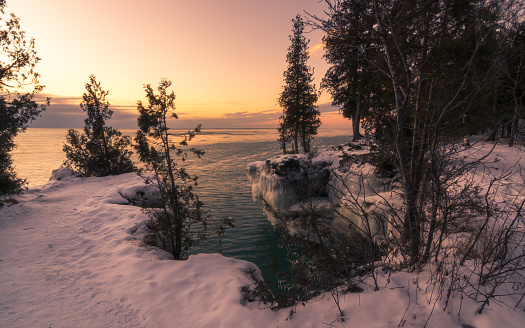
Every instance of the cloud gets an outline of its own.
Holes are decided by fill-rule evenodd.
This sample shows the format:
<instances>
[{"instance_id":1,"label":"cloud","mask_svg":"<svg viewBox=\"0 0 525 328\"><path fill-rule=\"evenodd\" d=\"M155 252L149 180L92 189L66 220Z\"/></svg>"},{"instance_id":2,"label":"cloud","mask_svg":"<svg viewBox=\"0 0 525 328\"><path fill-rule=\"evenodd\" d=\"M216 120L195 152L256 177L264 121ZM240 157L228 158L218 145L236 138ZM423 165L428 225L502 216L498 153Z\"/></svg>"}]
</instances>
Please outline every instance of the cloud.
<instances>
[{"instance_id":1,"label":"cloud","mask_svg":"<svg viewBox=\"0 0 525 328\"><path fill-rule=\"evenodd\" d=\"M319 103L318 108L322 115L323 114L331 113L335 113L339 114L341 111L339 107L336 107L334 106L330 103L323 103L325 104L320 104Z\"/></svg>"},{"instance_id":2,"label":"cloud","mask_svg":"<svg viewBox=\"0 0 525 328\"><path fill-rule=\"evenodd\" d=\"M207 116L201 112L197 114L190 111L177 112L179 120L171 119L169 125L174 128L187 129L193 128L199 124L206 128L276 128L278 125L278 120L282 113L282 109L274 108L255 112L241 111L225 113L220 116L211 117ZM61 97L52 95L51 104L43 114L32 123L30 127L37 128L83 128L86 115L81 109L79 105L81 99L76 97ZM135 106L123 105L111 105L110 107L114 113L112 117L108 122L108 125L121 129L136 129L138 113ZM327 123L332 117L336 117L339 112L338 108L334 107L329 103L320 104L318 108L321 113L321 121L325 117L323 124ZM40 101L44 100L48 95L39 95Z\"/></svg>"},{"instance_id":3,"label":"cloud","mask_svg":"<svg viewBox=\"0 0 525 328\"><path fill-rule=\"evenodd\" d=\"M321 44L317 44L309 48L308 51L310 54L318 52L324 49L327 46L323 43L319 43Z\"/></svg>"},{"instance_id":4,"label":"cloud","mask_svg":"<svg viewBox=\"0 0 525 328\"><path fill-rule=\"evenodd\" d=\"M35 96L35 100L38 102L43 102L48 98L50 99L51 103L51 104L58 105L75 105L78 107L81 101L83 100L82 97L67 97L50 94L43 93Z\"/></svg>"},{"instance_id":5,"label":"cloud","mask_svg":"<svg viewBox=\"0 0 525 328\"><path fill-rule=\"evenodd\" d=\"M278 109L272 109L270 110L265 110L258 112L251 112L245 111L230 113L226 113L219 117L207 117L203 116L199 117L192 116L192 117L179 114L179 122L183 127L194 126L201 123L203 127L208 128L273 128L278 126L278 119L282 111Z\"/></svg>"},{"instance_id":6,"label":"cloud","mask_svg":"<svg viewBox=\"0 0 525 328\"><path fill-rule=\"evenodd\" d=\"M51 98L50 104L43 113L30 124L30 128L81 128L85 125L84 121L86 117L86 113L81 109L79 105L82 99L78 97L65 97L43 94L41 94L34 98L38 102L43 103L47 97ZM136 123L137 115L135 107L127 106L116 106L110 105L110 109L112 109L114 113L110 121L108 121L108 125L121 128L136 128Z\"/></svg>"},{"instance_id":7,"label":"cloud","mask_svg":"<svg viewBox=\"0 0 525 328\"><path fill-rule=\"evenodd\" d=\"M239 116L245 115L249 113L246 111L242 111L244 112L228 113L224 114L224 116L222 117L229 118Z\"/></svg>"},{"instance_id":8,"label":"cloud","mask_svg":"<svg viewBox=\"0 0 525 328\"><path fill-rule=\"evenodd\" d=\"M53 104L48 106L45 112L42 113L40 117L36 118L30 125L31 128L81 128L84 124L85 115L78 105L57 104Z\"/></svg>"}]
</instances>

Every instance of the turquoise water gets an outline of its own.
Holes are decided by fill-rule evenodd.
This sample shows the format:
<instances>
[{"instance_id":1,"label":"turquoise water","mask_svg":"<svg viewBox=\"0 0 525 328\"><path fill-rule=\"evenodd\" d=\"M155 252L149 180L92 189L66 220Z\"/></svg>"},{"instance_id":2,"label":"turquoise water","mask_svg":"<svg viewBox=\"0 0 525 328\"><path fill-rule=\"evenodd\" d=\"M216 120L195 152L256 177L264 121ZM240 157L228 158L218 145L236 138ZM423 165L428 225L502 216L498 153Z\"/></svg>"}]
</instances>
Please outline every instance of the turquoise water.
<instances>
[{"instance_id":1,"label":"turquoise water","mask_svg":"<svg viewBox=\"0 0 525 328\"><path fill-rule=\"evenodd\" d=\"M199 160L192 160L187 168L190 173L199 176L199 184L196 191L211 215L218 217L232 216L236 219L235 228L227 231L222 242L222 253L227 256L254 262L263 272L269 273L271 269L267 253L271 251L278 257L284 256L285 251L277 247L279 236L263 213L262 204L252 200L251 185L245 171L248 163L269 158L280 154L277 131L266 129L248 129L226 130L217 129L215 130L206 130L192 142L191 146L195 146L204 150L206 154ZM58 168L65 158L62 148L67 129L29 129L26 133L19 135L15 141L19 147L13 152L14 163L19 176L27 179L30 187L47 182L53 169ZM321 149L349 142L350 136L345 136L346 130L322 130L314 140L314 147ZM191 252L212 252L213 244L205 248L195 249ZM125 134L133 135L136 130L122 130Z\"/></svg>"}]
</instances>

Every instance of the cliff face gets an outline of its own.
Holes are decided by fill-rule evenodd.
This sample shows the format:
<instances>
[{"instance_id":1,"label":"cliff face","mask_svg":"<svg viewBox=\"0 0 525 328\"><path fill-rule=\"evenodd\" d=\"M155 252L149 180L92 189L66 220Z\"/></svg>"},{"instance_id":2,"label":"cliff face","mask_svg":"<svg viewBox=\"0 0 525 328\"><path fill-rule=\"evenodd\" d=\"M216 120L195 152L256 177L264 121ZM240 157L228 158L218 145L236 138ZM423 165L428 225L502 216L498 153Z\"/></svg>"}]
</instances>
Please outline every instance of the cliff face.
<instances>
[{"instance_id":1,"label":"cliff face","mask_svg":"<svg viewBox=\"0 0 525 328\"><path fill-rule=\"evenodd\" d=\"M275 210L286 211L294 211L293 205L305 199L307 194L317 198L322 197L326 198L328 195L326 187L329 181L331 169L338 158L335 152L314 155L310 156L302 154L294 155L283 155L274 157L264 161L253 162L248 164L247 171L252 183L252 193L255 200L263 200Z\"/></svg>"},{"instance_id":2,"label":"cliff face","mask_svg":"<svg viewBox=\"0 0 525 328\"><path fill-rule=\"evenodd\" d=\"M262 200L274 210L289 214L296 214L300 212L300 204L307 200L312 200L324 208L325 217L331 221L331 225L337 229L368 234L381 238L385 237L388 230L387 217L388 207L385 203L399 203L399 197L394 194L391 181L385 179L378 176L375 171L375 167L370 163L370 149L365 143L341 146L307 155L303 154L285 155L277 156L264 161L253 162L247 165L247 173L252 183L252 193L255 200Z\"/></svg>"}]
</instances>

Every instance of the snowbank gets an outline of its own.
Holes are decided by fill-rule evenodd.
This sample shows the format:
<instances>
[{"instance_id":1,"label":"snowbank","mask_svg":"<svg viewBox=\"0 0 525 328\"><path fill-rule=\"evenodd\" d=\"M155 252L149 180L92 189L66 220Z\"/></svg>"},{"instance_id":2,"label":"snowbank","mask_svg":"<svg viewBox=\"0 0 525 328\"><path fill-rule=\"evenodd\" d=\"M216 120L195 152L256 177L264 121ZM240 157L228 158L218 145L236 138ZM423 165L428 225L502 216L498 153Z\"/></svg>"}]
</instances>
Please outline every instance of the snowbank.
<instances>
[{"instance_id":1,"label":"snowbank","mask_svg":"<svg viewBox=\"0 0 525 328\"><path fill-rule=\"evenodd\" d=\"M147 218L138 207L122 205L128 203L119 195L118 190L134 190L143 180L134 174L100 178L80 178L61 172L60 179L30 190L17 199L21 203L0 209L0 296L0 327L233 327L246 320L246 327L256 327L259 320L265 321L263 312L258 315L240 304L240 288L251 282L244 274L246 268L255 267L251 263L224 257L218 254L205 254L193 255L186 261L172 261L168 253L155 249L145 249L139 240Z\"/></svg>"},{"instance_id":2,"label":"snowbank","mask_svg":"<svg viewBox=\"0 0 525 328\"><path fill-rule=\"evenodd\" d=\"M315 187L334 208L332 224L342 229L348 229L350 220L357 231L369 229L371 234L378 238L387 237L375 234L382 231L388 234L388 225L384 222L372 221L365 227L360 211L388 214L392 206L403 206L403 200L396 190L398 183L386 177L380 177L375 174L375 169L366 158L367 146L357 150L343 147L320 152L309 158L304 155L287 155L274 157L266 161L255 162L248 164L247 171L253 185L252 189L254 200L263 200L274 209L291 213L298 208L296 204L305 196L297 191L307 185L306 179L312 179L319 183ZM365 284L369 289L358 297L358 304L354 294L346 294L342 308L346 308L347 321L323 322L328 325L359 327L395 327L399 326L436 327L522 327L525 304L522 299L524 280L503 282L500 292L502 296L491 302L491 309L480 315L475 315L480 300L466 299L462 296L453 294L449 302L445 302L447 296L434 294L436 287L432 285L429 270L418 273L389 273L378 269L380 291L372 292L369 285ZM520 161L525 154L521 149L480 142L458 154L458 165L462 161L471 162L484 157L483 163L463 178L487 187L491 179L504 176L493 186L499 202L512 204L525 196L524 176ZM310 161L317 171L312 174L306 173ZM399 318L401 303L406 307L406 313ZM357 318L349 313L361 308ZM274 220L272 213L268 213L270 220ZM465 275L470 270L467 263ZM356 210L355 203L361 208Z\"/></svg>"},{"instance_id":3,"label":"snowbank","mask_svg":"<svg viewBox=\"0 0 525 328\"><path fill-rule=\"evenodd\" d=\"M147 218L138 207L128 205L118 191L135 190L142 182L141 178L133 174L98 178L80 178L62 172L59 178L16 197L19 203L0 208L0 327L18 328L27 327L160 327L287 327L291 328L316 327L423 327L428 320L427 327L521 327L525 319L525 301L516 307L520 297L506 301L507 306L493 301L481 315L473 314L478 305L472 300L455 298L445 312L443 300L437 299L428 286L428 273L391 273L378 269L379 291L375 292L370 281L362 283L363 293L340 295L341 308L345 310L345 321L339 320L337 308L330 295L322 295L294 309L296 313L289 319L291 308L273 312L257 302L241 304L240 287L251 283L244 271L255 266L245 261L228 258L218 254L198 254L185 261L169 260L170 256L160 250L143 247L140 240ZM519 155L501 146L502 154L494 165L502 170L519 160ZM524 187L517 180L507 180L505 187L512 190Z\"/></svg>"}]
</instances>

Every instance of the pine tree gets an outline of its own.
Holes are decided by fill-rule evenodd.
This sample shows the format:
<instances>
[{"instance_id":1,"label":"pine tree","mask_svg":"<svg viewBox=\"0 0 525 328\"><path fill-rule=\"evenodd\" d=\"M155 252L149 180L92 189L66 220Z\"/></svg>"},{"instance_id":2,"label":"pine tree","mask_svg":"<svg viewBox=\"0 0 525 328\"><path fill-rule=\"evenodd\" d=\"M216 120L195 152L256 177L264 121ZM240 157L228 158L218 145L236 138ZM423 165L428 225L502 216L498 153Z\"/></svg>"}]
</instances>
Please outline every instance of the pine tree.
<instances>
[{"instance_id":1,"label":"pine tree","mask_svg":"<svg viewBox=\"0 0 525 328\"><path fill-rule=\"evenodd\" d=\"M385 84L380 84L382 76L374 66L370 64L373 57L378 55L378 49L372 46L374 41L366 31L365 27L364 17L354 8L355 4L348 2L342 2L339 12L332 15L329 21L320 27L326 33L323 38L325 53L324 57L330 65L320 86L332 95L332 106L339 106L343 117L351 120L353 141L361 138L360 128L361 118L366 118L369 123L370 112L386 106L380 103L383 92L376 90ZM333 27L333 26L345 25L344 31ZM377 130L375 126L368 130Z\"/></svg>"},{"instance_id":2,"label":"pine tree","mask_svg":"<svg viewBox=\"0 0 525 328\"><path fill-rule=\"evenodd\" d=\"M10 195L20 193L26 184L25 179L19 178L14 169L10 152L15 148L14 138L20 133L26 130L29 123L45 110L46 104L38 104L33 98L44 88L39 83L39 75L34 69L39 60L36 53L34 40L27 40L24 32L20 30L19 19L12 13L8 19L0 18L1 25L0 30L0 84L0 195ZM25 88L34 87L31 92L23 94L19 91L23 85ZM0 13L5 14L4 10L6 5L5 0L0 0ZM49 99L45 102L49 104Z\"/></svg>"},{"instance_id":3,"label":"pine tree","mask_svg":"<svg viewBox=\"0 0 525 328\"><path fill-rule=\"evenodd\" d=\"M94 75L90 75L90 82L85 84L86 91L83 95L83 100L80 104L81 109L86 112L88 117L85 120L84 135L71 128L66 136L67 143L63 148L67 158L64 165L77 171L84 176L103 176L119 174L136 171L131 158L131 151L128 149L131 142L131 138L127 136L123 136L120 131L109 126L105 125L106 120L110 119L113 113L106 98L109 92L102 89L100 84Z\"/></svg>"},{"instance_id":4,"label":"pine tree","mask_svg":"<svg viewBox=\"0 0 525 328\"><path fill-rule=\"evenodd\" d=\"M140 158L148 171L154 175L143 175L146 183L156 185L161 203L161 208L145 208L150 217L148 225L150 233L147 237L147 242L170 252L176 260L185 259L188 251L195 246L201 245L207 237L208 224L212 223L215 227L215 231L218 235L222 235L227 227L233 227L233 219L229 218L221 220L210 217L202 208L202 203L192 189L197 183L197 177L189 174L185 165L188 154L193 154L200 158L205 152L194 148L188 148L188 144L200 131L200 125L193 130L182 135L183 139L177 144L172 139L173 135L167 123L169 117L178 118L175 112L175 93L166 91L172 83L168 80L161 80L158 88L159 94L155 94L150 84L145 86L146 96L150 104L145 108L140 100L137 107L140 114L138 120L139 130L136 135L136 148Z\"/></svg>"},{"instance_id":5,"label":"pine tree","mask_svg":"<svg viewBox=\"0 0 525 328\"><path fill-rule=\"evenodd\" d=\"M483 89L492 82L496 72L497 58L495 50L501 42L495 37L500 29L498 15L505 7L502 1L487 2L475 0L455 1L433 0L429 1L417 0L368 1L358 0L326 0L330 5L327 13L331 19L319 19L320 26L338 38L344 36L344 46L355 50L364 60L357 70L358 76L370 69L375 70L381 78L374 79L373 88L357 88L358 94L364 99L372 94L379 100L368 107L380 115L367 116L367 121L371 122L381 156L394 165L404 198L405 209L399 227L399 239L408 264L412 266L424 263L430 259L435 235L442 220L437 206L444 201L448 167L442 163L452 162L455 142L463 139L466 124L462 121L466 114L472 117L484 115L473 105ZM423 210L422 204L426 204L431 209Z\"/></svg>"},{"instance_id":6,"label":"pine tree","mask_svg":"<svg viewBox=\"0 0 525 328\"><path fill-rule=\"evenodd\" d=\"M288 49L287 60L288 65L287 70L283 73L285 84L278 100L279 105L284 109L283 114L280 119L279 129L281 146L286 154L286 145L291 139L294 154L299 152L299 141L305 153L310 152L310 144L313 136L317 134L317 130L321 124L319 111L315 105L318 99L318 93L313 82L313 73L307 62L309 58L308 47L309 40L306 40L303 34L304 28L304 22L299 14L293 21L293 33L290 37L291 45Z\"/></svg>"}]
</instances>

